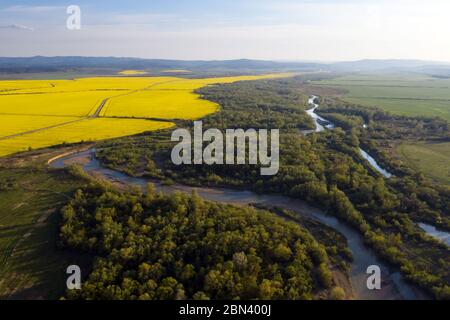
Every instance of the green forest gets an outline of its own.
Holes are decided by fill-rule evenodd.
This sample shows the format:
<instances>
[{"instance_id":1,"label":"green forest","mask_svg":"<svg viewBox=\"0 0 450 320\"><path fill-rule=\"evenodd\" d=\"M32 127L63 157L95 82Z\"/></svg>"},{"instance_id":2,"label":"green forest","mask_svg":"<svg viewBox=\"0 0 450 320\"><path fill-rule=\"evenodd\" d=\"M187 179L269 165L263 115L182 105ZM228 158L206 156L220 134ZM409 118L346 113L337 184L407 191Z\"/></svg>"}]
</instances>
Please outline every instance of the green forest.
<instances>
[{"instance_id":1,"label":"green forest","mask_svg":"<svg viewBox=\"0 0 450 320\"><path fill-rule=\"evenodd\" d=\"M93 268L80 291L70 289L65 297L71 299L239 299L303 299L324 298L341 299L345 297L345 291L333 283L330 258L327 253L328 247L316 241L308 231L297 223L287 221L269 212L248 207L238 207L203 201L197 194L188 195L179 193L172 195L156 193L153 185L149 185L145 194L138 192L121 193L100 184L92 184L77 191L73 198L62 210L63 219L60 234L61 246L67 249L88 252L95 257Z\"/></svg>"},{"instance_id":2,"label":"green forest","mask_svg":"<svg viewBox=\"0 0 450 320\"><path fill-rule=\"evenodd\" d=\"M398 267L407 278L438 298L450 298L449 248L427 235L417 227L416 223L424 221L449 231L450 194L449 187L435 183L390 155L383 147L396 137L448 139L448 122L438 119L395 116L375 108L369 109L347 104L335 99L327 99L325 89L312 86L303 78L259 81L211 86L198 90L203 98L220 103L221 111L203 119L203 128L280 128L280 171L275 177L260 177L258 165L229 166L225 165L198 166L192 165L175 166L170 161L170 152L173 145L170 141L170 132L160 132L106 142L98 146L97 156L105 165L132 175L156 178L168 184L177 181L192 185L224 186L249 189L259 192L281 193L296 198L304 199L313 204L342 219L361 233L369 245L390 264ZM339 127L334 130L304 135L302 131L314 128L314 124L304 111L310 94L319 94L322 98L320 111ZM383 165L396 175L390 179L385 179L362 158L357 149L362 145ZM363 129L362 124L367 124L367 130ZM179 126L190 126L187 122Z\"/></svg>"}]
</instances>

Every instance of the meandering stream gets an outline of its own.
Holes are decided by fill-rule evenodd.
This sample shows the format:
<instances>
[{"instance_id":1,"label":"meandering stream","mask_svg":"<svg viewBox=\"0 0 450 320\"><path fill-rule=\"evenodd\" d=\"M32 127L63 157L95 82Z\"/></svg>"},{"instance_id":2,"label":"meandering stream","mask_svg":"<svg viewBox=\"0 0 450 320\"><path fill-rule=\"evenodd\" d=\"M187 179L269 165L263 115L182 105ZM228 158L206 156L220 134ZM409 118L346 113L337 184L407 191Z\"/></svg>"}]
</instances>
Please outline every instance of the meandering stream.
<instances>
[{"instance_id":1,"label":"meandering stream","mask_svg":"<svg viewBox=\"0 0 450 320\"><path fill-rule=\"evenodd\" d=\"M311 116L315 123L316 127L315 132L321 132L327 129L332 129L335 127L332 122L316 114L315 112L319 105L315 103L315 102L318 97L313 95L309 99L308 103L314 107L307 110L306 109L306 113ZM374 158L370 156L367 152L360 148L359 149L360 155L367 160L370 165L378 172L387 178L391 178L393 175L379 165ZM364 129L368 126L364 125Z\"/></svg>"},{"instance_id":2,"label":"meandering stream","mask_svg":"<svg viewBox=\"0 0 450 320\"><path fill-rule=\"evenodd\" d=\"M114 183L118 183L129 186L138 186L144 189L149 182L153 182L158 190L169 194L177 191L190 193L195 189L201 197L207 200L238 205L251 205L255 204L273 206L294 211L298 214L324 224L342 233L346 238L353 255L353 262L351 263L350 280L353 290L356 299L423 299L427 297L414 286L406 282L398 271L394 270L380 260L372 249L366 246L362 236L346 224L334 217L326 214L321 210L311 206L300 200L278 195L262 195L249 191L236 190L223 188L196 188L178 184L167 186L149 179L132 177L120 172L103 167L95 157L95 150L90 150L59 158L49 164L54 168L63 168L74 163L82 164L85 171ZM369 265L378 265L382 271L382 290L368 290L366 284L367 275L366 270Z\"/></svg>"},{"instance_id":3,"label":"meandering stream","mask_svg":"<svg viewBox=\"0 0 450 320\"><path fill-rule=\"evenodd\" d=\"M313 107L305 112L310 115L315 122L316 126L315 132L321 132L325 130L325 128L330 129L334 128L333 123L326 119L316 114L315 110L320 106L314 102L319 97L312 95L309 100L308 103L313 106ZM419 227L423 230L429 235L445 243L450 246L450 233L436 229L434 226L423 223L419 223ZM362 157L367 160L372 167L386 178L391 178L393 175L378 164L375 159L368 154L365 150L359 148L359 151ZM367 124L363 124L363 128L367 128ZM326 123L325 127L321 124Z\"/></svg>"}]
</instances>

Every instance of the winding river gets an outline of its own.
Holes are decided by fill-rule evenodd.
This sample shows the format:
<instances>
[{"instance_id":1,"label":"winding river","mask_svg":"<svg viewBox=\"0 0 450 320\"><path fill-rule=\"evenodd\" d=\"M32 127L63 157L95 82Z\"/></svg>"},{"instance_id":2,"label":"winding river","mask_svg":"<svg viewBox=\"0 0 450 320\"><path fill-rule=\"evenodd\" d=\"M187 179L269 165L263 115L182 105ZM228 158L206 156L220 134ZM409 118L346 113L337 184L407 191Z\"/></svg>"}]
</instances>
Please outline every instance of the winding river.
<instances>
[{"instance_id":1,"label":"winding river","mask_svg":"<svg viewBox=\"0 0 450 320\"><path fill-rule=\"evenodd\" d=\"M324 118L316 114L315 111L319 106L315 102L318 97L313 95L309 99L308 103L314 107L306 111L307 114L310 115L315 122L316 126L315 132L321 132L325 130L325 128L329 129L335 128L331 122ZM441 241L450 246L450 233L437 229L433 226L428 224L423 223L419 223L418 226L429 235ZM370 156L367 152L360 148L359 149L360 155L367 160L372 167L386 178L391 178L393 175L378 164L374 158ZM363 124L363 128L367 128L367 124ZM326 123L325 127L322 124Z\"/></svg>"},{"instance_id":2,"label":"winding river","mask_svg":"<svg viewBox=\"0 0 450 320\"><path fill-rule=\"evenodd\" d=\"M307 110L306 109L306 113L314 120L316 127L314 131L317 132L321 132L325 130L325 128L330 129L334 128L334 126L331 122L327 120L315 113L315 110L320 106L314 102L319 97L315 96L311 96L311 97L308 102L309 104L313 106L314 107Z\"/></svg>"},{"instance_id":3,"label":"winding river","mask_svg":"<svg viewBox=\"0 0 450 320\"><path fill-rule=\"evenodd\" d=\"M326 214L320 209L311 206L301 200L295 199L280 195L269 194L263 195L250 191L222 188L200 187L194 187L178 184L167 186L155 180L137 177L132 177L123 173L103 167L95 156L95 148L54 159L49 165L54 168L63 168L75 163L81 164L87 173L101 177L111 182L125 186L139 186L143 191L149 182L154 183L157 190L169 194L176 192L190 193L195 189L200 196L206 200L237 205L264 205L291 210L302 216L319 222L336 230L345 236L353 256L350 273L350 280L355 298L367 300L388 299L424 299L428 298L421 290L406 282L400 273L387 265L379 259L373 250L365 245L363 237L356 231L335 217ZM314 107L306 111L314 121L316 125L315 130L303 132L307 134L314 131L321 132L335 127L333 123L315 113L319 105L315 103L317 96L311 96L308 103ZM382 271L382 288L378 290L369 290L366 285L367 275L366 270L369 265L378 265ZM360 154L374 169L387 178L393 177L391 173L384 169L366 152L360 148ZM450 240L450 234L436 230L433 226L423 224L418 225L426 232L448 244Z\"/></svg>"},{"instance_id":4,"label":"winding river","mask_svg":"<svg viewBox=\"0 0 450 320\"><path fill-rule=\"evenodd\" d=\"M314 120L316 127L315 132L321 132L327 129L332 129L335 127L333 123L326 119L316 114L315 111L320 106L314 102L319 97L312 95L308 101L309 105L314 106L305 112ZM370 165L378 172L386 178L391 178L392 174L387 171L380 166L373 157L370 156L367 152L360 148L359 149L360 155L367 160ZM368 126L364 124L363 127L365 128Z\"/></svg>"},{"instance_id":5,"label":"winding river","mask_svg":"<svg viewBox=\"0 0 450 320\"><path fill-rule=\"evenodd\" d=\"M346 237L350 249L353 255L353 262L351 263L350 280L355 298L367 300L386 299L423 299L428 298L420 290L406 282L398 271L391 268L380 260L372 249L366 246L361 235L350 227L336 218L326 214L321 210L311 206L303 201L279 195L262 195L249 191L236 190L224 188L196 188L178 184L166 186L151 179L132 177L120 172L103 167L95 156L95 149L64 156L51 162L50 166L54 168L63 168L75 163L81 164L87 173L101 177L113 183L117 183L126 186L137 186L144 189L149 182L154 183L157 190L169 194L177 191L190 193L195 189L201 197L207 200L237 205L266 205L291 210L302 216L322 223L338 231ZM369 265L378 265L382 272L382 288L378 290L368 290L366 284L367 275L366 270Z\"/></svg>"}]
</instances>

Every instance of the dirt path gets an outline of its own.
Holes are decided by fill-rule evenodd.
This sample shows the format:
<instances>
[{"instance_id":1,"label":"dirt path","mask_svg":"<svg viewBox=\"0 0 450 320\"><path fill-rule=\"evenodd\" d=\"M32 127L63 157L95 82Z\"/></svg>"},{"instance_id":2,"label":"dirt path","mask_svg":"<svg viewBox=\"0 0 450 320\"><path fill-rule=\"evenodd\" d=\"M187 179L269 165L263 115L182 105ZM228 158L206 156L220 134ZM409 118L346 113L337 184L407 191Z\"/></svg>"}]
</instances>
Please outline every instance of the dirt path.
<instances>
[{"instance_id":1,"label":"dirt path","mask_svg":"<svg viewBox=\"0 0 450 320\"><path fill-rule=\"evenodd\" d=\"M101 103L92 116L89 117L91 118L98 118L100 114L106 103L110 98L105 98Z\"/></svg>"},{"instance_id":2,"label":"dirt path","mask_svg":"<svg viewBox=\"0 0 450 320\"><path fill-rule=\"evenodd\" d=\"M123 93L113 96L107 98L102 101L100 105L97 109L95 113L90 117L94 118L99 117L101 112L104 108L106 103L108 100L133 94L142 91L148 90L154 87L162 84L180 81L181 80L171 80L167 81L164 81L155 83L143 88L138 89L129 91L130 92Z\"/></svg>"},{"instance_id":3,"label":"dirt path","mask_svg":"<svg viewBox=\"0 0 450 320\"><path fill-rule=\"evenodd\" d=\"M47 130L67 125L79 122L84 120L91 119L100 118L100 115L106 104L108 100L119 97L127 95L150 89L158 85L166 83L179 81L181 80L172 80L166 81L158 82L146 87L134 90L121 94L113 96L103 99L98 107L97 107L95 112L90 116L86 116L78 118L77 119L50 126L22 132L8 136L0 137L0 141L6 140L17 137ZM104 116L103 116L103 118L109 118ZM126 120L126 117L122 118Z\"/></svg>"},{"instance_id":4,"label":"dirt path","mask_svg":"<svg viewBox=\"0 0 450 320\"><path fill-rule=\"evenodd\" d=\"M19 133L7 136L1 137L0 136L0 141L9 139L25 135L43 131L55 128L82 121L83 120L87 119L87 117L82 117L84 118L79 118L75 120L73 120L66 122L61 123L46 127L36 129Z\"/></svg>"}]
</instances>

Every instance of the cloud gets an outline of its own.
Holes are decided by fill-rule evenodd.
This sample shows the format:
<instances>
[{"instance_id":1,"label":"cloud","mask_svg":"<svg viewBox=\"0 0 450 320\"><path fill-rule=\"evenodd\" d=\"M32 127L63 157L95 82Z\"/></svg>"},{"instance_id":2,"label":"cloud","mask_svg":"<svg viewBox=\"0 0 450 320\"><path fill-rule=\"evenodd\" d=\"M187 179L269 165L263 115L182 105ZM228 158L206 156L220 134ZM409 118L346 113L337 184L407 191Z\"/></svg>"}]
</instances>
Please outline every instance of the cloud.
<instances>
[{"instance_id":1,"label":"cloud","mask_svg":"<svg viewBox=\"0 0 450 320\"><path fill-rule=\"evenodd\" d=\"M20 30L34 31L34 28L27 26L19 24L12 24L10 25L0 25L0 29Z\"/></svg>"},{"instance_id":2,"label":"cloud","mask_svg":"<svg viewBox=\"0 0 450 320\"><path fill-rule=\"evenodd\" d=\"M8 7L7 7L0 11L14 13L39 13L50 12L54 11L65 10L66 7L62 6L41 6L21 5L16 5Z\"/></svg>"},{"instance_id":3,"label":"cloud","mask_svg":"<svg viewBox=\"0 0 450 320\"><path fill-rule=\"evenodd\" d=\"M185 59L225 59L246 57L263 59L308 60L353 60L367 58L399 58L433 60L450 60L450 42L446 40L450 31L450 21L447 17L450 7L450 1L428 0L434 5L424 4L417 0L342 0L338 1L326 0L276 0L248 0L262 2L260 6L255 3L256 12L252 14L223 11L190 12L170 11L153 12L142 8L141 12L113 10L99 11L97 7L83 8L82 29L78 31L67 30L65 20L67 16L65 11L57 12L51 7L14 6L8 9L27 11L19 14L10 14L0 9L0 20L5 27L0 27L0 37L3 42L1 55L106 55ZM35 27L39 32L12 32L11 29L30 30L22 25ZM51 10L37 15L34 10Z\"/></svg>"}]
</instances>

